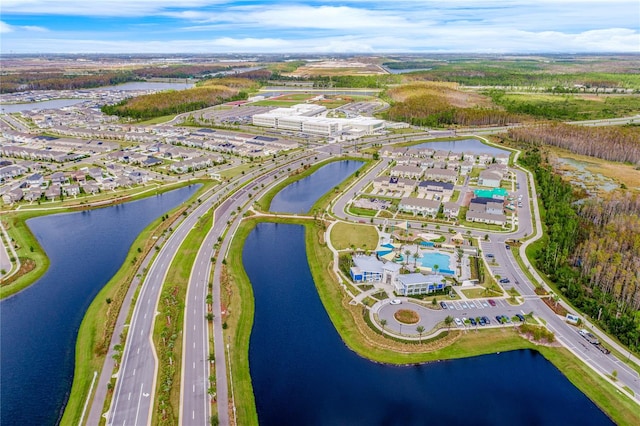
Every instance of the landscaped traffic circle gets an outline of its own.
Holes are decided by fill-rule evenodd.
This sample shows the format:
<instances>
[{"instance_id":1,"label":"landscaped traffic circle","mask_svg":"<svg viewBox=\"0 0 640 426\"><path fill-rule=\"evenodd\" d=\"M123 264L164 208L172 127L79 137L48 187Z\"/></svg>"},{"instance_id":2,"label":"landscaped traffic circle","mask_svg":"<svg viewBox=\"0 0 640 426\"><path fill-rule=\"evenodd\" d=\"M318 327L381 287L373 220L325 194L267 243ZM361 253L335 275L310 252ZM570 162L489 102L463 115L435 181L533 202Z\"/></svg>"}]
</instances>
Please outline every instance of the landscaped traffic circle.
<instances>
[{"instance_id":1,"label":"landscaped traffic circle","mask_svg":"<svg viewBox=\"0 0 640 426\"><path fill-rule=\"evenodd\" d=\"M414 324L418 322L420 318L417 312L412 310L406 309L400 309L394 313L394 317L398 322L406 324Z\"/></svg>"}]
</instances>

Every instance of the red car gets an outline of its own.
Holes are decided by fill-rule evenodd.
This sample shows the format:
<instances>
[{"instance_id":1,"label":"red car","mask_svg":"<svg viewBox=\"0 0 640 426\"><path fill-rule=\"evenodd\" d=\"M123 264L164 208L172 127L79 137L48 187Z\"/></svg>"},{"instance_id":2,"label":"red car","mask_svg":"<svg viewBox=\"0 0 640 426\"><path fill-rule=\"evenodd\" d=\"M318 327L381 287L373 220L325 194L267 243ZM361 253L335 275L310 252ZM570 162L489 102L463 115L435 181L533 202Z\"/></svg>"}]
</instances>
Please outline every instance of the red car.
<instances>
[{"instance_id":1,"label":"red car","mask_svg":"<svg viewBox=\"0 0 640 426\"><path fill-rule=\"evenodd\" d=\"M495 307L496 306L496 302L492 299L488 299L488 302L490 305Z\"/></svg>"}]
</instances>

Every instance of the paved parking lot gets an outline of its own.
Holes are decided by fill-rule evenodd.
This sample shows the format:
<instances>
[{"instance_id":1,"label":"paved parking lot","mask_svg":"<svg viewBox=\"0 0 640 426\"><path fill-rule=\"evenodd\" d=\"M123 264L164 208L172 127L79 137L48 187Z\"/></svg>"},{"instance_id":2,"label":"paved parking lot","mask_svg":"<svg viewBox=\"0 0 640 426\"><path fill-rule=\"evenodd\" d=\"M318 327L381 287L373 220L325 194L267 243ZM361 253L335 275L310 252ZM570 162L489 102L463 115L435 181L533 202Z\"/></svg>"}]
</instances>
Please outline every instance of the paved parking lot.
<instances>
[{"instance_id":1,"label":"paved parking lot","mask_svg":"<svg viewBox=\"0 0 640 426\"><path fill-rule=\"evenodd\" d=\"M518 321L508 324L498 324L495 315L504 315L512 319L516 314L526 315L522 306L512 306L505 299L486 299L445 301L448 309L436 309L419 304L409 299L404 299L400 305L391 305L388 300L381 302L377 311L379 318L386 321L385 328L398 333L407 334L417 334L416 327L421 326L425 327L425 336L430 334L434 331L434 327L448 316L462 320L487 316L490 321L489 326L476 326L480 327L501 327L518 325ZM400 309L408 309L416 311L420 317L419 323L409 325L398 323L393 314ZM452 324L452 328L477 327L472 325L459 326ZM496 306L491 306L490 300L494 302Z\"/></svg>"}]
</instances>

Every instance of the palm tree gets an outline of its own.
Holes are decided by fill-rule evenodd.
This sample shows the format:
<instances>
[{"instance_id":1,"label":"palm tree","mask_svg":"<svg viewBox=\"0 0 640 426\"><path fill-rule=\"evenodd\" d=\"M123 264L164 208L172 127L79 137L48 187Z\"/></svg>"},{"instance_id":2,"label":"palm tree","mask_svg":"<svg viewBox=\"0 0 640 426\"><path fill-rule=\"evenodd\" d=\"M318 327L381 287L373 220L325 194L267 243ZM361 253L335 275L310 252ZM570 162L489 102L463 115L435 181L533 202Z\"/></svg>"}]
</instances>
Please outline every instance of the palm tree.
<instances>
[{"instance_id":1,"label":"palm tree","mask_svg":"<svg viewBox=\"0 0 640 426\"><path fill-rule=\"evenodd\" d=\"M381 327L382 326L384 332L385 327L387 323L387 320L385 319L381 319L380 322Z\"/></svg>"},{"instance_id":2,"label":"palm tree","mask_svg":"<svg viewBox=\"0 0 640 426\"><path fill-rule=\"evenodd\" d=\"M407 251L406 249L404 253L405 255L405 265L407 265L409 260L410 254L411 256L411 252L408 248Z\"/></svg>"},{"instance_id":3,"label":"palm tree","mask_svg":"<svg viewBox=\"0 0 640 426\"><path fill-rule=\"evenodd\" d=\"M445 325L450 329L451 326L453 322L453 316L452 318L449 314L444 320Z\"/></svg>"},{"instance_id":4,"label":"palm tree","mask_svg":"<svg viewBox=\"0 0 640 426\"><path fill-rule=\"evenodd\" d=\"M417 266L417 260L419 257L419 253L416 251L412 256L414 260L414 270Z\"/></svg>"},{"instance_id":5,"label":"palm tree","mask_svg":"<svg viewBox=\"0 0 640 426\"><path fill-rule=\"evenodd\" d=\"M439 265L435 264L434 264L432 269L435 271L433 272L437 274L438 268L439 270Z\"/></svg>"},{"instance_id":6,"label":"palm tree","mask_svg":"<svg viewBox=\"0 0 640 426\"><path fill-rule=\"evenodd\" d=\"M425 331L425 327L421 325L420 325L416 327L416 331L418 332L420 337L419 340L421 344L421 337L424 331Z\"/></svg>"}]
</instances>

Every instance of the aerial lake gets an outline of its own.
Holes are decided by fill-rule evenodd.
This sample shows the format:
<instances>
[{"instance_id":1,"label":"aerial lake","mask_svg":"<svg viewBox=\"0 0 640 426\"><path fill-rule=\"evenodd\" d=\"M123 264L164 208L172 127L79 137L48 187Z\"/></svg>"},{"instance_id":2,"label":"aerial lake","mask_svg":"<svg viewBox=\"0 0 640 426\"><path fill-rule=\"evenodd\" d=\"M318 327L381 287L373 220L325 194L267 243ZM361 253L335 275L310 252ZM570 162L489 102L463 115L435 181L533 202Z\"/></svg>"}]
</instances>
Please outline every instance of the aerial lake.
<instances>
[{"instance_id":1,"label":"aerial lake","mask_svg":"<svg viewBox=\"0 0 640 426\"><path fill-rule=\"evenodd\" d=\"M85 312L97 294L121 266L131 245L137 236L151 221L184 202L197 190L198 185L191 185L177 190L120 205L94 210L44 216L28 220L28 225L37 238L50 260L50 267L40 279L21 292L0 302L0 347L0 425L56 425L60 420L70 391L73 378L76 337Z\"/></svg>"},{"instance_id":2,"label":"aerial lake","mask_svg":"<svg viewBox=\"0 0 640 426\"><path fill-rule=\"evenodd\" d=\"M329 318L319 298L307 263L303 225L261 223L250 234L243 249L243 262L252 284L255 300L255 317L250 339L249 360L259 424L264 426L295 425L504 425L613 425L603 412L575 387L550 363L535 351L523 350L456 360L406 366L393 366L376 363L363 358L346 347Z\"/></svg>"},{"instance_id":3,"label":"aerial lake","mask_svg":"<svg viewBox=\"0 0 640 426\"><path fill-rule=\"evenodd\" d=\"M463 153L488 154L495 155L503 153L510 154L511 151L504 149L505 150L482 143L479 139L464 139L462 140L458 140L438 142L428 142L415 145L412 145L411 148L430 148L436 150L450 151L454 153Z\"/></svg>"},{"instance_id":4,"label":"aerial lake","mask_svg":"<svg viewBox=\"0 0 640 426\"><path fill-rule=\"evenodd\" d=\"M330 163L320 168L311 175L292 183L280 191L273 199L269 210L275 212L298 213L306 213L321 196L340 183L363 165L363 162L352 160L344 160Z\"/></svg>"}]
</instances>

